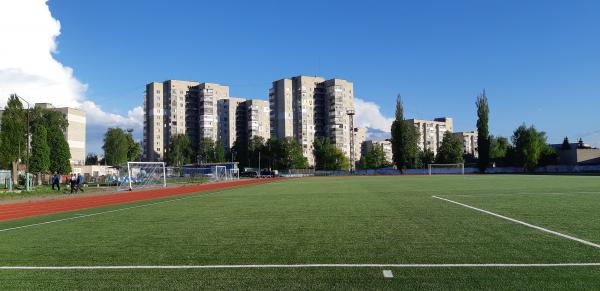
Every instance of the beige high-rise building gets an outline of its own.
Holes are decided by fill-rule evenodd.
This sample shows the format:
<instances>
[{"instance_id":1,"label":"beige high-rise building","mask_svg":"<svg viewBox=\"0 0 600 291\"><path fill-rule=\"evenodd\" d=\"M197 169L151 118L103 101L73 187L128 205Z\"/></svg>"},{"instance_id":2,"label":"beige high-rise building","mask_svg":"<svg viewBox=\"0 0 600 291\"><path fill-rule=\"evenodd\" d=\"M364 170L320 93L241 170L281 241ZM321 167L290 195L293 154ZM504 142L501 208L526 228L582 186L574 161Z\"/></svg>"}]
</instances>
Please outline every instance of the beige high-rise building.
<instances>
[{"instance_id":1,"label":"beige high-rise building","mask_svg":"<svg viewBox=\"0 0 600 291\"><path fill-rule=\"evenodd\" d=\"M161 83L157 82L153 82L146 85L144 104L145 113L143 135L143 147L144 159L152 161L163 160L167 150L170 138L177 134L189 134L192 142L197 142L197 133L198 123L192 117L197 116L198 108L198 103L195 88L200 83L192 81L168 80Z\"/></svg>"},{"instance_id":2,"label":"beige high-rise building","mask_svg":"<svg viewBox=\"0 0 600 291\"><path fill-rule=\"evenodd\" d=\"M364 141L365 143L367 132L367 128L361 127L363 128L355 128L354 133L355 161L357 162L361 159L362 153L362 145Z\"/></svg>"},{"instance_id":3,"label":"beige high-rise building","mask_svg":"<svg viewBox=\"0 0 600 291\"><path fill-rule=\"evenodd\" d=\"M218 100L218 114L219 120L218 125L219 131L218 135L220 140L222 141L226 151L231 149L234 145L239 135L238 129L240 125L238 121L245 117L245 105L246 99L233 97L229 97L231 98Z\"/></svg>"},{"instance_id":4,"label":"beige high-rise building","mask_svg":"<svg viewBox=\"0 0 600 291\"><path fill-rule=\"evenodd\" d=\"M216 142L218 135L218 101L222 99L229 99L229 87L213 83L201 83L196 87L197 93L197 97L199 108L198 114L199 126L199 138L209 138Z\"/></svg>"},{"instance_id":5,"label":"beige high-rise building","mask_svg":"<svg viewBox=\"0 0 600 291\"><path fill-rule=\"evenodd\" d=\"M375 147L381 147L384 153L385 159L387 163L391 164L393 163L393 159L392 144L390 140L377 141L373 140L368 140L364 142L363 142L361 147L362 155L366 155L367 154Z\"/></svg>"},{"instance_id":6,"label":"beige high-rise building","mask_svg":"<svg viewBox=\"0 0 600 291\"><path fill-rule=\"evenodd\" d=\"M245 106L247 110L246 117L246 123L248 140L251 140L254 136L262 137L266 142L270 137L270 111L269 102L265 100L252 99L245 101Z\"/></svg>"},{"instance_id":7,"label":"beige high-rise building","mask_svg":"<svg viewBox=\"0 0 600 291\"><path fill-rule=\"evenodd\" d=\"M408 122L412 124L417 128L419 135L419 142L418 144L421 150L429 149L435 154L437 154L437 151L442 142L444 134L447 132L453 132L453 122L452 118L448 117L443 117L441 118L436 118L433 120L429 120L409 119Z\"/></svg>"},{"instance_id":8,"label":"beige high-rise building","mask_svg":"<svg viewBox=\"0 0 600 291\"><path fill-rule=\"evenodd\" d=\"M271 136L277 138L294 137L302 147L304 156L308 159L309 164L314 165L313 144L316 137L327 137L349 157L350 151L350 137L349 120L347 114L347 109L354 109L353 94L353 83L339 79L326 80L322 77L299 76L289 79L275 80L269 92L271 131Z\"/></svg>"},{"instance_id":9,"label":"beige high-rise building","mask_svg":"<svg viewBox=\"0 0 600 291\"><path fill-rule=\"evenodd\" d=\"M68 123L68 125L64 133L65 138L69 146L71 156L70 163L73 165L84 165L86 157L86 114L83 110L69 107L55 107L49 103L36 103L35 108L42 108L63 113Z\"/></svg>"},{"instance_id":10,"label":"beige high-rise building","mask_svg":"<svg viewBox=\"0 0 600 291\"><path fill-rule=\"evenodd\" d=\"M153 82L146 85L144 104L145 113L143 138L144 159L152 161L164 159L169 143L170 138L178 134L186 134L190 139L193 145L196 146L201 137L206 137L216 140L218 133L218 115L217 100L229 97L229 87L211 83L201 83L194 81L168 80L161 83Z\"/></svg>"},{"instance_id":11,"label":"beige high-rise building","mask_svg":"<svg viewBox=\"0 0 600 291\"><path fill-rule=\"evenodd\" d=\"M468 132L456 132L452 134L459 139L463 144L464 153L470 155L475 156L473 157L478 158L478 145L477 147L478 139L478 132L476 131L472 131Z\"/></svg>"}]
</instances>

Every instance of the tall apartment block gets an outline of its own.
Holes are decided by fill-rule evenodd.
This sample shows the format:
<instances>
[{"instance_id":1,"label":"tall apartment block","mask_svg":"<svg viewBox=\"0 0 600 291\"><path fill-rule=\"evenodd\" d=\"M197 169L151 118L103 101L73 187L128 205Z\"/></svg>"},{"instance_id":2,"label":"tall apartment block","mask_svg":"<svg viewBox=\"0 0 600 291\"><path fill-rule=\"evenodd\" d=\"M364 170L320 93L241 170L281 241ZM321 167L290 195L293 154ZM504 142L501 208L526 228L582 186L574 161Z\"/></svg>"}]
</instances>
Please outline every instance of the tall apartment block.
<instances>
[{"instance_id":1,"label":"tall apartment block","mask_svg":"<svg viewBox=\"0 0 600 291\"><path fill-rule=\"evenodd\" d=\"M218 84L208 83L201 83L193 81L168 80L161 83L153 82L146 85L144 104L145 115L144 122L143 143L144 159L153 161L164 159L168 146L170 138L177 134L187 134L195 146L202 137L209 137L216 141L218 124L217 113L217 99L229 98L229 88Z\"/></svg>"},{"instance_id":2,"label":"tall apartment block","mask_svg":"<svg viewBox=\"0 0 600 291\"><path fill-rule=\"evenodd\" d=\"M468 132L457 132L453 133L454 136L460 140L463 144L464 153L467 154L474 156L476 158L478 158L478 145L477 147L478 139L478 132L476 131L472 131Z\"/></svg>"},{"instance_id":3,"label":"tall apartment block","mask_svg":"<svg viewBox=\"0 0 600 291\"><path fill-rule=\"evenodd\" d=\"M219 127L219 139L223 141L226 150L230 150L234 146L236 141L239 140L246 143L254 137L258 136L262 137L266 140L270 138L269 102L264 100L247 99L231 97L231 98L219 100L218 105Z\"/></svg>"},{"instance_id":4,"label":"tall apartment block","mask_svg":"<svg viewBox=\"0 0 600 291\"><path fill-rule=\"evenodd\" d=\"M144 102L145 116L144 123L143 142L144 158L150 161L163 160L168 149L170 138L177 134L187 134L195 148L202 138L208 138L214 141L221 138L226 150L231 149L237 139L248 140L256 135L269 139L269 106L267 101L261 100L248 100L241 98L230 97L228 86L212 83L201 83L193 81L168 80L163 82L147 83Z\"/></svg>"},{"instance_id":5,"label":"tall apartment block","mask_svg":"<svg viewBox=\"0 0 600 291\"><path fill-rule=\"evenodd\" d=\"M430 149L435 155L442 142L443 137L446 132L453 132L453 122L452 118L448 117L444 117L440 118L436 118L433 120L429 120L409 119L408 122L412 124L417 128L419 135L419 146L421 150Z\"/></svg>"},{"instance_id":6,"label":"tall apartment block","mask_svg":"<svg viewBox=\"0 0 600 291\"><path fill-rule=\"evenodd\" d=\"M293 137L301 144L304 156L308 158L309 164L314 165L313 144L316 137L327 137L349 157L350 151L350 137L349 118L347 114L347 109L354 109L353 94L353 83L339 79L326 80L321 77L297 76L290 79L283 79L273 82L272 87L269 92L271 132L271 137L278 138Z\"/></svg>"},{"instance_id":7,"label":"tall apartment block","mask_svg":"<svg viewBox=\"0 0 600 291\"><path fill-rule=\"evenodd\" d=\"M361 159L362 153L362 145L366 140L367 132L367 128L363 127L359 128L355 128L354 132L355 160L357 162Z\"/></svg>"}]
</instances>

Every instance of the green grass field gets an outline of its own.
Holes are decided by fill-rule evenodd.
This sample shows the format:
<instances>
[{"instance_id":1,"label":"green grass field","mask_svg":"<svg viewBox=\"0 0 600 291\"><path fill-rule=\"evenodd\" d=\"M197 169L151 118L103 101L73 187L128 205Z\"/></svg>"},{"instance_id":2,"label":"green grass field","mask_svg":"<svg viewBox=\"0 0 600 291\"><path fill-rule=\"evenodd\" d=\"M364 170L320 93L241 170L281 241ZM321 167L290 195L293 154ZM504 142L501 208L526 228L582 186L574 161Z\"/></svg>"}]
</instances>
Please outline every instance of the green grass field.
<instances>
[{"instance_id":1,"label":"green grass field","mask_svg":"<svg viewBox=\"0 0 600 291\"><path fill-rule=\"evenodd\" d=\"M486 210L596 244L600 244L600 176L555 176L469 175L463 176L353 177L296 179L94 209L12 221L0 222L0 266L150 266L281 264L513 264L600 263L600 249L431 197L435 195ZM493 267L475 266L426 268L406 267L346 267L221 269L0 270L0 289L343 289L430 289L575 290L600 288L600 266L536 267ZM165 203L7 231L3 229L158 202ZM392 270L394 278L383 278L382 270Z\"/></svg>"}]
</instances>

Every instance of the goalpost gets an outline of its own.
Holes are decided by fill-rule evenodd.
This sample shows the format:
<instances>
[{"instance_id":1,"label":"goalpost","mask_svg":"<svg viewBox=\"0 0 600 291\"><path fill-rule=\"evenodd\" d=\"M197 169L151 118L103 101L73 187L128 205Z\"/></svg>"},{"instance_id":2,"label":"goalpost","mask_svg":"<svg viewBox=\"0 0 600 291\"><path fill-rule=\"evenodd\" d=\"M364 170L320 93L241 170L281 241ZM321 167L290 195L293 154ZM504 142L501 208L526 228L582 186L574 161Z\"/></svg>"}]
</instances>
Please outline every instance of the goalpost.
<instances>
[{"instance_id":1,"label":"goalpost","mask_svg":"<svg viewBox=\"0 0 600 291\"><path fill-rule=\"evenodd\" d=\"M455 163L453 164L428 164L428 175L437 174L459 174L464 175L465 171L464 170L464 163Z\"/></svg>"},{"instance_id":2,"label":"goalpost","mask_svg":"<svg viewBox=\"0 0 600 291\"><path fill-rule=\"evenodd\" d=\"M166 187L166 168L164 162L127 162L126 172L120 175L118 185L120 190L128 190L130 191L136 189L147 188Z\"/></svg>"},{"instance_id":3,"label":"goalpost","mask_svg":"<svg viewBox=\"0 0 600 291\"><path fill-rule=\"evenodd\" d=\"M226 168L226 166L216 166L212 167L212 171L213 169L212 177L214 181L224 181L229 180L228 177L228 172Z\"/></svg>"}]
</instances>

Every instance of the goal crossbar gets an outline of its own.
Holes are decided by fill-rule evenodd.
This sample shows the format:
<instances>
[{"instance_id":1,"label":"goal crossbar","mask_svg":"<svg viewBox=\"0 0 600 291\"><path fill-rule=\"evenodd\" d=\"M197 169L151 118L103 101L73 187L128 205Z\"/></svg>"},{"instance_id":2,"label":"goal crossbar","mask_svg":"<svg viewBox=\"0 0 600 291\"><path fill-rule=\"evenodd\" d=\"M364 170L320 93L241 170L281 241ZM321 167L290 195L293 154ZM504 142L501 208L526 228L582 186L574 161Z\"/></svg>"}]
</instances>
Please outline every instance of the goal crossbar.
<instances>
[{"instance_id":1,"label":"goal crossbar","mask_svg":"<svg viewBox=\"0 0 600 291\"><path fill-rule=\"evenodd\" d=\"M430 175L434 174L433 170L431 169L437 168L456 169L457 169L461 172L458 173L464 175L465 172L464 167L464 163L451 163L445 164L440 163L436 164L428 164L428 175ZM446 173L444 174L454 174L450 172Z\"/></svg>"}]
</instances>

